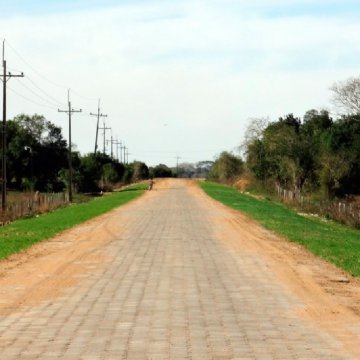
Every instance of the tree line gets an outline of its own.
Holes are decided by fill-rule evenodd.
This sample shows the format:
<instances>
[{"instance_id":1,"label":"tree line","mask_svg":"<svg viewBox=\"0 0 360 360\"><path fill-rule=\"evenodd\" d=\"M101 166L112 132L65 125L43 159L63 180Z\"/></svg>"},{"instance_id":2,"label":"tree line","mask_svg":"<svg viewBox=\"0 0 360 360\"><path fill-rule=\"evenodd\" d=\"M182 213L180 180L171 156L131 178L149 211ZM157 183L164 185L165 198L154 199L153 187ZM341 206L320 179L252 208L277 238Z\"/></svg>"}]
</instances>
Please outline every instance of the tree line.
<instances>
[{"instance_id":1,"label":"tree line","mask_svg":"<svg viewBox=\"0 0 360 360\"><path fill-rule=\"evenodd\" d=\"M360 194L360 115L344 115L334 121L327 111L309 110L304 116L302 120L292 114L281 117L276 121L270 122L256 132L250 131L254 135L248 137L246 145L246 159L247 167L256 180L266 183L275 183L286 189L303 193L314 193L319 192L325 197L330 198L347 194ZM256 127L260 124L256 121L251 125Z\"/></svg>"},{"instance_id":2,"label":"tree line","mask_svg":"<svg viewBox=\"0 0 360 360\"><path fill-rule=\"evenodd\" d=\"M67 141L63 138L62 129L46 119L41 115L28 115L22 114L7 122L7 178L8 188L12 190L36 190L46 192L59 192L68 188L69 154ZM149 169L145 163L138 161L128 164L121 163L116 159L112 158L106 154L98 152L82 155L75 150L72 154L73 176L73 185L76 191L83 192L96 192L102 190L111 190L115 184L141 180L149 178Z\"/></svg>"},{"instance_id":3,"label":"tree line","mask_svg":"<svg viewBox=\"0 0 360 360\"><path fill-rule=\"evenodd\" d=\"M302 119L290 113L273 121L266 118L260 118L252 119L245 134L245 140L241 147L244 157L244 162L240 156L225 152L219 155L215 162L210 175L214 180L225 182L233 182L240 176L244 174L253 181L267 188L272 188L277 185L296 193L317 194L324 198L342 197L348 194L360 194L360 77L336 83L331 87L333 102L343 114L334 119L327 110L308 110Z\"/></svg>"},{"instance_id":4,"label":"tree line","mask_svg":"<svg viewBox=\"0 0 360 360\"><path fill-rule=\"evenodd\" d=\"M28 191L34 190L42 192L61 192L68 188L69 154L68 143L64 137L61 129L43 116L38 114L32 115L21 114L7 122L7 182L9 190ZM143 161L134 161L128 164L124 164L106 154L99 152L82 155L77 151L72 151L72 175L74 191L88 193L112 190L114 186L151 178L178 177L206 177L212 165L211 161L202 161L195 164L184 163L172 168L164 164L148 167Z\"/></svg>"}]
</instances>

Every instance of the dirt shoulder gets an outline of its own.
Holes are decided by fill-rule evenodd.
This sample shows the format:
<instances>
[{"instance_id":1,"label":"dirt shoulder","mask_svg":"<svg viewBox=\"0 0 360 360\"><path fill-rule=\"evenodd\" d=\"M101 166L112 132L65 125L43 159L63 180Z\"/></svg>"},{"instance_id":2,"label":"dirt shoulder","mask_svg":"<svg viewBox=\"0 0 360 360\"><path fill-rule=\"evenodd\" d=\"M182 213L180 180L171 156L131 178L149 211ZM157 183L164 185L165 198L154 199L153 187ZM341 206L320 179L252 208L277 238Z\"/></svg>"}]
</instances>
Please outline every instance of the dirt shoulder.
<instances>
[{"instance_id":1,"label":"dirt shoulder","mask_svg":"<svg viewBox=\"0 0 360 360\"><path fill-rule=\"evenodd\" d=\"M239 212L229 208L210 198L197 186L191 186L192 192L213 209L215 226L218 237L228 246L240 252L247 251L260 256L264 259L270 272L274 275L288 292L298 297L303 305L296 310L294 315L311 322L337 337L347 350L351 349L354 354L360 358L360 279L353 276L315 256L303 247L278 236L262 227L258 223ZM216 216L217 211L221 212L223 216ZM225 214L226 222L222 221Z\"/></svg>"},{"instance_id":2,"label":"dirt shoulder","mask_svg":"<svg viewBox=\"0 0 360 360\"><path fill-rule=\"evenodd\" d=\"M21 310L21 307L35 305L44 300L55 298L62 295L66 289L77 284L89 271L100 271L110 259L103 251L104 246L120 236L123 230L119 216L119 209L124 210L135 203L139 206L148 200L149 193L129 203L65 231L50 239L35 244L29 248L0 261L0 314L8 314L14 311Z\"/></svg>"}]
</instances>

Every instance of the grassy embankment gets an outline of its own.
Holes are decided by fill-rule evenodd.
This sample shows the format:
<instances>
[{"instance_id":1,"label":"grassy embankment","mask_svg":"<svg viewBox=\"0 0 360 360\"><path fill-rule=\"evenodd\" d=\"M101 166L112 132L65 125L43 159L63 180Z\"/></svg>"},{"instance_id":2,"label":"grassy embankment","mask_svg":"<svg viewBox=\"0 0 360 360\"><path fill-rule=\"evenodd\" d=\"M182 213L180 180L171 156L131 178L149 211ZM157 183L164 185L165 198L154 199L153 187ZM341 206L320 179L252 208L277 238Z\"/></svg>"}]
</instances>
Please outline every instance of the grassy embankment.
<instances>
[{"instance_id":1,"label":"grassy embankment","mask_svg":"<svg viewBox=\"0 0 360 360\"><path fill-rule=\"evenodd\" d=\"M60 232L70 228L85 221L109 211L134 199L142 194L146 188L148 184L135 184L121 191L112 193L103 197L94 199L85 203L76 204L55 210L53 212L44 214L37 217L25 219L20 219L6 226L0 228L0 259L5 258L10 255L28 247L35 243L49 238Z\"/></svg>"},{"instance_id":2,"label":"grassy embankment","mask_svg":"<svg viewBox=\"0 0 360 360\"><path fill-rule=\"evenodd\" d=\"M243 194L233 188L210 182L200 182L201 187L210 196L228 206L244 213L256 220L266 228L275 232L293 241L303 245L315 254L356 276L360 277L360 231L348 227L331 221L325 221L321 219L309 218L300 215L281 204L270 201L266 199L260 200L254 198Z\"/></svg>"}]
</instances>

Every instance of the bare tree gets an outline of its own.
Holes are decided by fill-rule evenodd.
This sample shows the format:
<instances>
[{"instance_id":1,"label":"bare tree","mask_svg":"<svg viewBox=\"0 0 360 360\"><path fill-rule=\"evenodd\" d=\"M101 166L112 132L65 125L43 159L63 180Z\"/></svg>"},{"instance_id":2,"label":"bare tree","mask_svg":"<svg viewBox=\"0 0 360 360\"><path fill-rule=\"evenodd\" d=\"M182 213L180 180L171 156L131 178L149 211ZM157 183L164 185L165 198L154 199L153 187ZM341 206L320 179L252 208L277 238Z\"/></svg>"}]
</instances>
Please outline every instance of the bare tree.
<instances>
[{"instance_id":1,"label":"bare tree","mask_svg":"<svg viewBox=\"0 0 360 360\"><path fill-rule=\"evenodd\" d=\"M256 139L261 139L262 137L263 132L269 124L271 120L267 117L261 117L259 118L249 118L247 127L244 135L244 139L242 143L238 146L238 150L241 154L246 153L248 146Z\"/></svg>"},{"instance_id":2,"label":"bare tree","mask_svg":"<svg viewBox=\"0 0 360 360\"><path fill-rule=\"evenodd\" d=\"M333 93L332 100L335 106L339 108L340 110L350 114L360 114L360 77L351 77L346 80L335 83L329 88Z\"/></svg>"}]
</instances>

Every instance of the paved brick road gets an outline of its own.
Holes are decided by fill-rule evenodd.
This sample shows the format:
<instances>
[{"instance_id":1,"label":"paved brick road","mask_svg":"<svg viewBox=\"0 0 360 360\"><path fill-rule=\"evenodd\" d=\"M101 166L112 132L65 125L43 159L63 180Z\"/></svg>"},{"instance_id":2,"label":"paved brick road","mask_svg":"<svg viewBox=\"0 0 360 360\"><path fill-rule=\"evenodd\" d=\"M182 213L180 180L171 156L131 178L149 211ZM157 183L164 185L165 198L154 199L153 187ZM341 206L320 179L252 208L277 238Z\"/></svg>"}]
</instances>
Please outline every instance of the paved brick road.
<instances>
[{"instance_id":1,"label":"paved brick road","mask_svg":"<svg viewBox=\"0 0 360 360\"><path fill-rule=\"evenodd\" d=\"M83 274L77 284L64 289L60 296L42 301L35 305L22 306L0 316L0 359L226 359L351 359L350 355L345 354L336 340L310 323L298 318L293 310L302 305L275 280L262 259L254 254L235 250L227 246L214 227L216 222L221 221L227 211L222 208L210 208L182 182L170 182L169 188L156 188L147 201L137 201L108 215L126 227L117 233L107 233L114 240L96 251L102 255L104 264L91 267Z\"/></svg>"}]
</instances>

